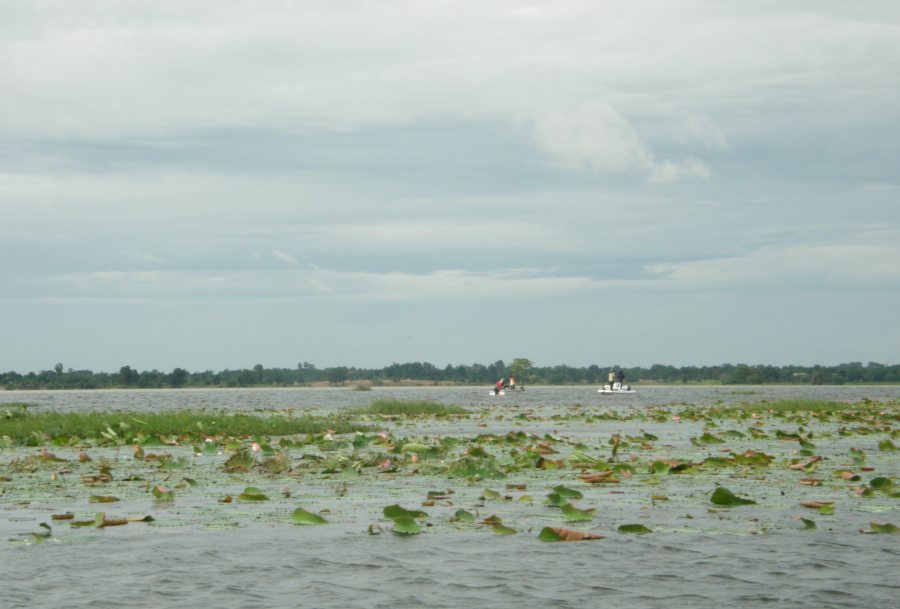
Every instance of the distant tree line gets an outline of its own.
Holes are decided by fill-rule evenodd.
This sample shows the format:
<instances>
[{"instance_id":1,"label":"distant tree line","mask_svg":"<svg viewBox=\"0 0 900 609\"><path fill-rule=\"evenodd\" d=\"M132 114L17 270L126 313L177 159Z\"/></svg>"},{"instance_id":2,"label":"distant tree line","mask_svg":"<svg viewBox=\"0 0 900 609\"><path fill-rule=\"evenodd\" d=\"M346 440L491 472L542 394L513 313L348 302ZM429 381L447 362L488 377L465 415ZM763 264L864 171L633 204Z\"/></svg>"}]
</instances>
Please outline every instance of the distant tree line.
<instances>
[{"instance_id":1,"label":"distant tree line","mask_svg":"<svg viewBox=\"0 0 900 609\"><path fill-rule=\"evenodd\" d=\"M65 370L60 362L51 370L21 374L14 372L0 373L0 387L7 389L69 389L300 386L325 383L338 386L349 383L390 384L407 381L479 385L490 385L512 373L516 374L520 385L572 385L605 383L610 369L620 367L592 365L585 367L559 365L544 367L534 366L530 360L519 358L507 365L502 359L488 365L478 364L438 367L427 362L395 363L380 370L341 366L320 369L308 362L299 363L295 368L265 368L259 364L250 369L195 372L176 367L170 372L136 370L126 364L116 372L93 372L89 370ZM900 383L900 365L852 362L833 366L785 366L730 364L680 367L657 364L648 367L622 367L627 383L704 384L799 384Z\"/></svg>"}]
</instances>

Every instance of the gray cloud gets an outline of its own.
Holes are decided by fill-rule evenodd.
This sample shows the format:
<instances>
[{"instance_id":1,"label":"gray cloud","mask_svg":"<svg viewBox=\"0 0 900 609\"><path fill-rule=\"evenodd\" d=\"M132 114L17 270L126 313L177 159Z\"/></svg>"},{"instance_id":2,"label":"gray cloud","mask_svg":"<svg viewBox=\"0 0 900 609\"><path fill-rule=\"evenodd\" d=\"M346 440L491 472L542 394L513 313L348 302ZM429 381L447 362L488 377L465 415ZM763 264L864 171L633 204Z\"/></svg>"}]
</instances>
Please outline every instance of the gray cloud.
<instances>
[{"instance_id":1,"label":"gray cloud","mask_svg":"<svg viewBox=\"0 0 900 609\"><path fill-rule=\"evenodd\" d=\"M0 7L0 212L0 314L8 320L0 368L46 369L61 358L89 368L197 366L242 366L271 358L376 366L414 356L445 363L526 356L542 363L617 361L695 363L745 359L778 362L840 361L853 355L888 360L900 351L895 311L900 300L897 266L900 80L900 8L893 2L710 3L478 2L260 2L193 0L178 3L9 0ZM825 344L820 340L848 310L866 317L853 334ZM595 337L611 317L624 329L619 338L599 344ZM494 329L509 324L517 338L498 344ZM227 327L246 349L230 347L221 330ZM419 336L418 345L396 345L398 334ZM190 361L173 361L190 341ZM305 345L302 358L281 342Z\"/></svg>"}]
</instances>

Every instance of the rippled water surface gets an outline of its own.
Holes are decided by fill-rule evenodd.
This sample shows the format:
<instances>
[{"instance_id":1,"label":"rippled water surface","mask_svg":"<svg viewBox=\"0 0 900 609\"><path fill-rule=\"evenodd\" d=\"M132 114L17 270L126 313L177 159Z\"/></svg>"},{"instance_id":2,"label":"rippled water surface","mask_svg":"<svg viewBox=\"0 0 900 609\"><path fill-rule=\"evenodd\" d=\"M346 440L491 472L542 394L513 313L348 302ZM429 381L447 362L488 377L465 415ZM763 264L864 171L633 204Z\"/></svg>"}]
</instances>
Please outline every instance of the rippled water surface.
<instances>
[{"instance_id":1,"label":"rippled water surface","mask_svg":"<svg viewBox=\"0 0 900 609\"><path fill-rule=\"evenodd\" d=\"M40 544L6 543L0 547L0 607L219 607L223 608L304 607L355 608L595 607L636 608L775 607L808 608L839 607L896 607L900 592L900 535L861 535L858 531L876 515L900 525L897 499L879 498L848 517L852 526L830 526L826 517L815 532L786 525L769 531L748 512L710 513L700 490L683 487L688 500L650 509L645 488L595 489L586 502L600 506L594 528L607 538L583 543L541 543L534 529L503 537L478 528L438 526L412 537L367 532L383 505L399 502L411 508L426 492L448 481L398 477L380 479L349 490L352 511L335 502L326 527L300 527L282 523L297 501L258 506L234 506L228 518L204 517L202 497L195 506L180 499L167 507L148 501L132 507L156 516L156 523L101 529L77 529ZM422 433L473 435L487 430L566 434L604 440L613 432L632 433L648 423L581 422L553 417L574 410L641 410L653 405L758 402L788 398L897 400L900 387L642 387L636 395L609 397L585 387L532 387L510 396L490 397L486 388L376 388L370 392L330 389L25 392L0 392L0 403L29 402L34 409L151 411L176 409L281 410L322 413L364 405L377 398L426 399L483 410L485 415L452 422L428 422ZM27 505L5 501L0 508L0 529L6 539L33 530L61 507L43 503L39 494ZM293 498L337 496L340 480L298 481ZM660 437L685 446L700 427L662 424ZM651 521L655 532L646 536L617 535L613 523ZM789 522L797 504L768 496L760 485L755 494ZM503 489L503 482L474 484L454 481L458 497L475 497L485 485ZM508 508L524 520L537 518L548 509L539 502ZM869 439L856 436L831 448L838 454L853 444L875 452ZM898 475L896 458L880 459L881 475ZM505 505L488 503L481 516L504 511ZM536 413L533 423L516 417L519 412ZM0 462L7 463L14 453L0 450ZM210 489L208 497L221 496L221 489Z\"/></svg>"}]
</instances>

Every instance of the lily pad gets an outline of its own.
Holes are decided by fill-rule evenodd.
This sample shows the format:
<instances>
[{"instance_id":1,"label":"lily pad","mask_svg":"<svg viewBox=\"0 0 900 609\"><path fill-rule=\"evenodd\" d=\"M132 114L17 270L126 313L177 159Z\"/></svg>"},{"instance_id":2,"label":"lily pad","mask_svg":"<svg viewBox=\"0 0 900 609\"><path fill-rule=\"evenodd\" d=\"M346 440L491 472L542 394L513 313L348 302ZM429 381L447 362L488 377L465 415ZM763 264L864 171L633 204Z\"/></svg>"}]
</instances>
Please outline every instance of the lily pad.
<instances>
[{"instance_id":1,"label":"lily pad","mask_svg":"<svg viewBox=\"0 0 900 609\"><path fill-rule=\"evenodd\" d=\"M646 526L642 524L626 524L618 527L617 531L621 533L632 534L645 534L650 533L653 531Z\"/></svg>"},{"instance_id":2,"label":"lily pad","mask_svg":"<svg viewBox=\"0 0 900 609\"><path fill-rule=\"evenodd\" d=\"M327 520L317 514L312 513L300 507L299 507L292 513L291 521L296 524L311 525L327 524Z\"/></svg>"},{"instance_id":3,"label":"lily pad","mask_svg":"<svg viewBox=\"0 0 900 609\"><path fill-rule=\"evenodd\" d=\"M757 503L753 500L736 496L728 489L724 487L717 487L710 498L713 504L724 506L729 506L729 507L755 504Z\"/></svg>"},{"instance_id":4,"label":"lily pad","mask_svg":"<svg viewBox=\"0 0 900 609\"><path fill-rule=\"evenodd\" d=\"M470 523L475 521L475 516L471 513L463 509L458 509L455 513L451 520L459 522L468 522Z\"/></svg>"},{"instance_id":5,"label":"lily pad","mask_svg":"<svg viewBox=\"0 0 900 609\"><path fill-rule=\"evenodd\" d=\"M157 500L164 501L173 501L175 498L175 492L166 488L161 484L155 486L152 490L152 494Z\"/></svg>"},{"instance_id":6,"label":"lily pad","mask_svg":"<svg viewBox=\"0 0 900 609\"><path fill-rule=\"evenodd\" d=\"M419 510L408 510L395 503L394 505L386 506L383 510L384 516L395 521L401 518L411 518L413 519L426 518L429 516L426 512Z\"/></svg>"},{"instance_id":7,"label":"lily pad","mask_svg":"<svg viewBox=\"0 0 900 609\"><path fill-rule=\"evenodd\" d=\"M401 516L394 519L394 526L393 531L399 534L406 535L419 534L422 530L414 518L406 516Z\"/></svg>"},{"instance_id":8,"label":"lily pad","mask_svg":"<svg viewBox=\"0 0 900 609\"><path fill-rule=\"evenodd\" d=\"M884 523L873 521L870 524L871 531L874 533L891 534L896 534L900 533L900 528L895 525L891 523Z\"/></svg>"},{"instance_id":9,"label":"lily pad","mask_svg":"<svg viewBox=\"0 0 900 609\"><path fill-rule=\"evenodd\" d=\"M97 495L91 495L89 498L89 503L111 503L121 501L118 497L113 496Z\"/></svg>"},{"instance_id":10,"label":"lily pad","mask_svg":"<svg viewBox=\"0 0 900 609\"><path fill-rule=\"evenodd\" d=\"M577 490L569 488L563 485L558 485L552 489L554 493L562 497L568 498L579 499L583 498L583 493Z\"/></svg>"},{"instance_id":11,"label":"lily pad","mask_svg":"<svg viewBox=\"0 0 900 609\"><path fill-rule=\"evenodd\" d=\"M246 487L242 493L238 497L238 501L266 501L270 498L264 494L261 490L255 487Z\"/></svg>"},{"instance_id":12,"label":"lily pad","mask_svg":"<svg viewBox=\"0 0 900 609\"><path fill-rule=\"evenodd\" d=\"M592 520L594 516L595 508L585 509L580 509L570 504L566 504L560 507L567 522L571 522L588 521Z\"/></svg>"},{"instance_id":13,"label":"lily pad","mask_svg":"<svg viewBox=\"0 0 900 609\"><path fill-rule=\"evenodd\" d=\"M492 530L495 534L504 535L512 535L518 532L514 529L505 525L499 523L491 525Z\"/></svg>"}]
</instances>

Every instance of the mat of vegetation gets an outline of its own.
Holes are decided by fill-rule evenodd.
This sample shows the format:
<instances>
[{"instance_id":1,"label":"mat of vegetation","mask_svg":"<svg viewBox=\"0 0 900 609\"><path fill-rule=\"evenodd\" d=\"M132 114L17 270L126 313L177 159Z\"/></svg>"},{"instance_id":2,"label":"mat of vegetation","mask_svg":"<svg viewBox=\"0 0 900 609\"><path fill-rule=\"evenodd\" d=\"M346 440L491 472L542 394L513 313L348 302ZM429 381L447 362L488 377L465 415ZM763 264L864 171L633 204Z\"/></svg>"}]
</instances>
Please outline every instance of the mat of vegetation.
<instances>
[{"instance_id":1,"label":"mat of vegetation","mask_svg":"<svg viewBox=\"0 0 900 609\"><path fill-rule=\"evenodd\" d=\"M596 540L618 535L777 534L790 531L884 534L898 533L900 497L897 474L899 404L866 402L848 404L829 402L775 402L729 408L673 405L614 413L580 405L563 405L553 412L450 407L428 403L383 403L328 419L198 413L49 415L11 406L0 420L0 532L12 543L74 542L92 539L86 532L128 525L152 533L162 527L224 527L317 525L343 533L418 535L496 534L533 536L536 542Z\"/></svg>"}]
</instances>

